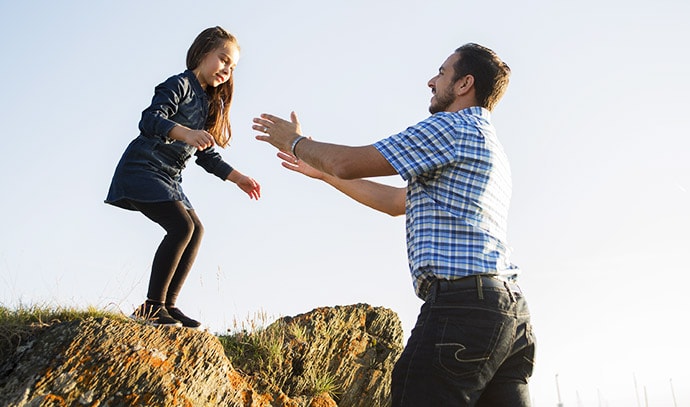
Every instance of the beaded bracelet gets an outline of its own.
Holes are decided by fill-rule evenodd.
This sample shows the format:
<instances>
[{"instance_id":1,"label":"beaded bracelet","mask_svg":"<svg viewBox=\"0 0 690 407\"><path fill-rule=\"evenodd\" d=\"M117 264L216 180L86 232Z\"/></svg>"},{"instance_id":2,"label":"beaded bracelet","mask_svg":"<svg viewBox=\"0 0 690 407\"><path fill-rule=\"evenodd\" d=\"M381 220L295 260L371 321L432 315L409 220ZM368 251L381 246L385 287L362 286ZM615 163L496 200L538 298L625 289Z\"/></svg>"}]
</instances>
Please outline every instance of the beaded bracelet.
<instances>
[{"instance_id":1,"label":"beaded bracelet","mask_svg":"<svg viewBox=\"0 0 690 407\"><path fill-rule=\"evenodd\" d=\"M302 136L298 136L292 143L291 148L291 153L296 159L300 159L296 156L295 149L298 143L302 140L306 138L307 137Z\"/></svg>"}]
</instances>

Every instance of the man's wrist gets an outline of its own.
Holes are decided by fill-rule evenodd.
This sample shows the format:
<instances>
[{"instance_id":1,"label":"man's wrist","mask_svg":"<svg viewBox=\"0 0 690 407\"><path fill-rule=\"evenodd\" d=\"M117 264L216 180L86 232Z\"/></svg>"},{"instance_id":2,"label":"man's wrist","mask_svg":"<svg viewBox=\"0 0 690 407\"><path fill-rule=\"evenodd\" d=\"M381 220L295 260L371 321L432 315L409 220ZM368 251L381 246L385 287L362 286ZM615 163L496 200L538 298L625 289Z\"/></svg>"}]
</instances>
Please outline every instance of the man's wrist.
<instances>
[{"instance_id":1,"label":"man's wrist","mask_svg":"<svg viewBox=\"0 0 690 407\"><path fill-rule=\"evenodd\" d=\"M294 157L298 159L295 149L298 143L304 139L306 138L306 137L299 135L292 143L291 145L290 152Z\"/></svg>"}]
</instances>

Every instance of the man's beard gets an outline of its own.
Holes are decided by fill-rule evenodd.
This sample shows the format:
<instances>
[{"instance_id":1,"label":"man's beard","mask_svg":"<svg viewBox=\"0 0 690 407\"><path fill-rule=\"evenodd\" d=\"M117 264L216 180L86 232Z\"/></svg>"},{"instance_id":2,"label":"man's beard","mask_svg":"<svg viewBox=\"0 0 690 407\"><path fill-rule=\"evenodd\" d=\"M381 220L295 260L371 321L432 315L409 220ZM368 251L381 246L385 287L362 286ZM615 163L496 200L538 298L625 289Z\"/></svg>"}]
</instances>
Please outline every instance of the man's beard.
<instances>
[{"instance_id":1,"label":"man's beard","mask_svg":"<svg viewBox=\"0 0 690 407\"><path fill-rule=\"evenodd\" d=\"M429 113L433 114L444 111L454 102L455 98L451 90L449 89L445 89L439 94L438 89L435 95L434 100L429 107Z\"/></svg>"}]
</instances>

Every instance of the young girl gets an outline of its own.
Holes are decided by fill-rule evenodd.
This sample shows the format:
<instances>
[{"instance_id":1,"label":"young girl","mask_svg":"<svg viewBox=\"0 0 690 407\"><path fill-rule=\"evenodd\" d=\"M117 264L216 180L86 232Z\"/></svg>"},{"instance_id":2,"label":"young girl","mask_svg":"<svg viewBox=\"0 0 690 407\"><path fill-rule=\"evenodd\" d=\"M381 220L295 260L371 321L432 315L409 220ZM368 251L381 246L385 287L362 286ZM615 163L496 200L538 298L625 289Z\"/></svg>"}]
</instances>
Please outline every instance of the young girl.
<instances>
[{"instance_id":1,"label":"young girl","mask_svg":"<svg viewBox=\"0 0 690 407\"><path fill-rule=\"evenodd\" d=\"M151 105L143 111L139 126L140 134L127 147L116 168L105 202L125 209L138 211L165 229L166 233L154 256L146 301L133 312L132 317L154 325L172 325L196 328L202 324L187 316L174 305L197 254L204 229L181 186L181 172L193 153L196 157L195 162L210 173L234 183L252 199L260 198L260 185L254 180L228 165L213 148L214 144L224 147L228 144L231 134L229 115L233 92L233 71L239 58L239 46L235 37L220 27L212 27L201 32L188 50L186 61L187 71L171 77L156 87Z\"/></svg>"}]
</instances>

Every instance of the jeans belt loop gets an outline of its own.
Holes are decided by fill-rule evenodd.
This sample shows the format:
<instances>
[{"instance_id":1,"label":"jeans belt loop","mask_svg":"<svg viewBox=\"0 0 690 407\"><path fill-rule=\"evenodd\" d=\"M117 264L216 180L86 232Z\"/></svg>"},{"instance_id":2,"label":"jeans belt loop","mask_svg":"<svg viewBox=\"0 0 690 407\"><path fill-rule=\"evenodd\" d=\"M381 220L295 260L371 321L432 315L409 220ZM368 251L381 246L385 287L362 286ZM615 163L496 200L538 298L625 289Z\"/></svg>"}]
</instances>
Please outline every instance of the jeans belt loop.
<instances>
[{"instance_id":1,"label":"jeans belt loop","mask_svg":"<svg viewBox=\"0 0 690 407\"><path fill-rule=\"evenodd\" d=\"M482 276L478 274L475 276L476 280L476 285L479 299L482 300L484 299L483 291L483 287Z\"/></svg>"},{"instance_id":2,"label":"jeans belt loop","mask_svg":"<svg viewBox=\"0 0 690 407\"><path fill-rule=\"evenodd\" d=\"M505 288L508 293L511 300L511 302L516 302L516 299L512 289L511 290L510 283L507 281L503 281Z\"/></svg>"},{"instance_id":3,"label":"jeans belt loop","mask_svg":"<svg viewBox=\"0 0 690 407\"><path fill-rule=\"evenodd\" d=\"M428 292L426 296L425 302L429 302L431 304L435 303L436 298L438 294L440 282L440 280L435 280L431 285Z\"/></svg>"}]
</instances>

